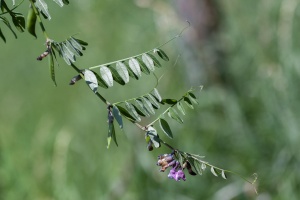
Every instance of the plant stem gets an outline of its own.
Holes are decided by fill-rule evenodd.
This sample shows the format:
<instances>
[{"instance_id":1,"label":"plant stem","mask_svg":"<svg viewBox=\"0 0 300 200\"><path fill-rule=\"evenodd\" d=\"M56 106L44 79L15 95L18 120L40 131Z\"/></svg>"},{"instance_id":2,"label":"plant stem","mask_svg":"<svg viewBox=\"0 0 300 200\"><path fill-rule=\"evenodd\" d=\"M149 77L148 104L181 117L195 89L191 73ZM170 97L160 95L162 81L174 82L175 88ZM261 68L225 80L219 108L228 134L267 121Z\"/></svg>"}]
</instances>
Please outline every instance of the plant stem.
<instances>
[{"instance_id":1,"label":"plant stem","mask_svg":"<svg viewBox=\"0 0 300 200\"><path fill-rule=\"evenodd\" d=\"M47 34L46 30L44 26L41 18L39 12L34 4L33 0L29 0L33 9L35 14L36 14L38 22L39 22L41 29L47 41L49 38Z\"/></svg>"}]
</instances>

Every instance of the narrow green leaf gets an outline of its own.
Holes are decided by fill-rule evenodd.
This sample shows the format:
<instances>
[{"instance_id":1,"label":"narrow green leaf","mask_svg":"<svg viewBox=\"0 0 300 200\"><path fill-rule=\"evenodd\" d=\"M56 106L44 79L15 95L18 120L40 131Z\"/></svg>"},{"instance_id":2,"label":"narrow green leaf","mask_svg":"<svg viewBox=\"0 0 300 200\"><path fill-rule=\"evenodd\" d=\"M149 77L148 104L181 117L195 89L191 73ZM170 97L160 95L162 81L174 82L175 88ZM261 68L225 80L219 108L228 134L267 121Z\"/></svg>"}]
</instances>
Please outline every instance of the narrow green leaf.
<instances>
[{"instance_id":1,"label":"narrow green leaf","mask_svg":"<svg viewBox=\"0 0 300 200\"><path fill-rule=\"evenodd\" d=\"M82 52L81 52L75 48L69 40L66 40L65 43L66 47L76 56L78 56L78 57L83 55Z\"/></svg>"},{"instance_id":2,"label":"narrow green leaf","mask_svg":"<svg viewBox=\"0 0 300 200\"><path fill-rule=\"evenodd\" d=\"M109 149L111 141L111 139L113 139L117 147L118 145L116 137L114 125L113 123L109 123L108 137L107 140L107 149Z\"/></svg>"},{"instance_id":3,"label":"narrow green leaf","mask_svg":"<svg viewBox=\"0 0 300 200\"><path fill-rule=\"evenodd\" d=\"M116 106L119 110L120 113L124 116L130 121L132 122L136 122L136 119L124 108L120 106L116 105Z\"/></svg>"},{"instance_id":4,"label":"narrow green leaf","mask_svg":"<svg viewBox=\"0 0 300 200\"><path fill-rule=\"evenodd\" d=\"M74 48L81 52L82 52L83 49L81 45L77 40L72 37L71 36L68 40L72 45Z\"/></svg>"},{"instance_id":5,"label":"narrow green leaf","mask_svg":"<svg viewBox=\"0 0 300 200\"><path fill-rule=\"evenodd\" d=\"M136 59L138 62L142 72L147 75L151 74L150 73L150 71L142 60L138 57L136 57Z\"/></svg>"},{"instance_id":6,"label":"narrow green leaf","mask_svg":"<svg viewBox=\"0 0 300 200\"><path fill-rule=\"evenodd\" d=\"M155 111L153 107L152 106L152 105L148 99L143 97L138 98L141 100L144 106L145 109L146 107L146 109L150 114L154 115L155 113Z\"/></svg>"},{"instance_id":7,"label":"narrow green leaf","mask_svg":"<svg viewBox=\"0 0 300 200\"><path fill-rule=\"evenodd\" d=\"M189 108L194 109L194 107L193 107L192 103L188 97L184 97L184 101Z\"/></svg>"},{"instance_id":8,"label":"narrow green leaf","mask_svg":"<svg viewBox=\"0 0 300 200\"><path fill-rule=\"evenodd\" d=\"M160 106L155 97L154 97L150 94L146 95L145 98L147 98L151 103L155 109L161 108L160 107Z\"/></svg>"},{"instance_id":9,"label":"narrow green leaf","mask_svg":"<svg viewBox=\"0 0 300 200\"><path fill-rule=\"evenodd\" d=\"M155 87L151 93L157 100L159 103L160 101L161 103L162 99L157 89Z\"/></svg>"},{"instance_id":10,"label":"narrow green leaf","mask_svg":"<svg viewBox=\"0 0 300 200\"><path fill-rule=\"evenodd\" d=\"M192 103L197 104L199 104L197 100L197 98L192 92L188 92L189 96L190 99Z\"/></svg>"},{"instance_id":11,"label":"narrow green leaf","mask_svg":"<svg viewBox=\"0 0 300 200\"><path fill-rule=\"evenodd\" d=\"M185 110L181 102L178 102L177 104L177 108L184 116L185 114Z\"/></svg>"},{"instance_id":12,"label":"narrow green leaf","mask_svg":"<svg viewBox=\"0 0 300 200\"><path fill-rule=\"evenodd\" d=\"M69 1L67 0L62 0L65 5L68 5L69 3Z\"/></svg>"},{"instance_id":13,"label":"narrow green leaf","mask_svg":"<svg viewBox=\"0 0 300 200\"><path fill-rule=\"evenodd\" d=\"M149 117L150 115L147 110L144 106L143 102L141 100L137 99L136 98L135 102L137 109L138 107L137 112L141 111L146 117Z\"/></svg>"},{"instance_id":14,"label":"narrow green leaf","mask_svg":"<svg viewBox=\"0 0 300 200\"><path fill-rule=\"evenodd\" d=\"M36 38L37 38L36 31L35 33L35 28L37 17L32 7L33 6L30 6L27 16L27 21L26 28L28 32Z\"/></svg>"},{"instance_id":15,"label":"narrow green leaf","mask_svg":"<svg viewBox=\"0 0 300 200\"><path fill-rule=\"evenodd\" d=\"M54 64L54 60L52 51L48 54L50 54L48 59L49 61L49 66L50 74L52 81L53 81L55 86L57 86L55 78L55 73Z\"/></svg>"},{"instance_id":16,"label":"narrow green leaf","mask_svg":"<svg viewBox=\"0 0 300 200\"><path fill-rule=\"evenodd\" d=\"M180 152L178 152L177 151L176 156L180 164L180 166L183 166L184 158L183 154L182 156Z\"/></svg>"},{"instance_id":17,"label":"narrow green leaf","mask_svg":"<svg viewBox=\"0 0 300 200\"><path fill-rule=\"evenodd\" d=\"M176 99L164 99L160 102L163 104L165 104L165 103L170 105L174 105L178 102L177 101Z\"/></svg>"},{"instance_id":18,"label":"narrow green leaf","mask_svg":"<svg viewBox=\"0 0 300 200\"><path fill-rule=\"evenodd\" d=\"M44 0L36 0L35 2L35 6L46 16L49 21L51 18L50 14L48 10L48 7Z\"/></svg>"},{"instance_id":19,"label":"narrow green leaf","mask_svg":"<svg viewBox=\"0 0 300 200\"><path fill-rule=\"evenodd\" d=\"M166 53L162 50L157 48L158 49L154 49L154 53L157 53L161 59L166 60L164 61L169 61L169 59Z\"/></svg>"},{"instance_id":20,"label":"narrow green leaf","mask_svg":"<svg viewBox=\"0 0 300 200\"><path fill-rule=\"evenodd\" d=\"M224 171L225 170L222 170L221 175L223 179L227 179L227 177Z\"/></svg>"},{"instance_id":21,"label":"narrow green leaf","mask_svg":"<svg viewBox=\"0 0 300 200\"><path fill-rule=\"evenodd\" d=\"M89 70L86 69L84 72L84 77L86 82L92 91L95 93L97 92L98 84L97 78L93 72Z\"/></svg>"},{"instance_id":22,"label":"narrow green leaf","mask_svg":"<svg viewBox=\"0 0 300 200\"><path fill-rule=\"evenodd\" d=\"M97 79L98 83L98 87L99 86L106 89L109 87L107 85L103 80L95 71L91 70L95 75Z\"/></svg>"},{"instance_id":23,"label":"narrow green leaf","mask_svg":"<svg viewBox=\"0 0 300 200\"><path fill-rule=\"evenodd\" d=\"M52 0L55 2L61 7L63 7L64 4L62 0Z\"/></svg>"},{"instance_id":24,"label":"narrow green leaf","mask_svg":"<svg viewBox=\"0 0 300 200\"><path fill-rule=\"evenodd\" d=\"M183 122L183 121L180 117L175 109L171 108L170 109L168 113L169 117L177 121L177 122L182 124Z\"/></svg>"},{"instance_id":25,"label":"narrow green leaf","mask_svg":"<svg viewBox=\"0 0 300 200\"><path fill-rule=\"evenodd\" d=\"M204 163L201 164L201 169L204 171L206 168L206 164Z\"/></svg>"},{"instance_id":26,"label":"narrow green leaf","mask_svg":"<svg viewBox=\"0 0 300 200\"><path fill-rule=\"evenodd\" d=\"M152 58L147 54L143 53L145 54L142 54L142 59L146 66L150 71L154 71L155 70L154 66L154 62Z\"/></svg>"},{"instance_id":27,"label":"narrow green leaf","mask_svg":"<svg viewBox=\"0 0 300 200\"><path fill-rule=\"evenodd\" d=\"M146 114L141 111L141 109L136 106L137 105L132 104L136 111L137 111L138 115L145 117L149 117L147 116L146 115ZM148 115L150 116L149 113ZM145 110L145 112L146 112L146 111Z\"/></svg>"},{"instance_id":28,"label":"narrow green leaf","mask_svg":"<svg viewBox=\"0 0 300 200\"><path fill-rule=\"evenodd\" d=\"M140 78L136 75L134 73L131 68L130 69L129 63L123 62L123 63L126 67L128 71L129 76L136 79L137 80Z\"/></svg>"},{"instance_id":29,"label":"narrow green leaf","mask_svg":"<svg viewBox=\"0 0 300 200\"><path fill-rule=\"evenodd\" d=\"M119 107L113 106L113 115L120 127L120 129L123 129L123 122L121 114L118 108Z\"/></svg>"},{"instance_id":30,"label":"narrow green leaf","mask_svg":"<svg viewBox=\"0 0 300 200\"><path fill-rule=\"evenodd\" d=\"M214 168L215 167L211 167L211 173L217 177L218 177L218 176Z\"/></svg>"},{"instance_id":31,"label":"narrow green leaf","mask_svg":"<svg viewBox=\"0 0 300 200\"><path fill-rule=\"evenodd\" d=\"M161 118L159 120L160 126L163 131L169 138L173 139L173 135L170 127L166 120L165 120Z\"/></svg>"},{"instance_id":32,"label":"narrow green leaf","mask_svg":"<svg viewBox=\"0 0 300 200\"><path fill-rule=\"evenodd\" d=\"M117 62L116 65L116 69L118 73L125 83L128 83L129 81L129 74L127 69L124 63L120 62Z\"/></svg>"},{"instance_id":33,"label":"narrow green leaf","mask_svg":"<svg viewBox=\"0 0 300 200\"><path fill-rule=\"evenodd\" d=\"M161 67L161 65L159 61L157 60L159 59L155 59L157 58L153 55L149 53L146 54L153 60L155 66L157 67Z\"/></svg>"},{"instance_id":34,"label":"narrow green leaf","mask_svg":"<svg viewBox=\"0 0 300 200\"><path fill-rule=\"evenodd\" d=\"M149 136L155 148L159 148L161 146L160 143L159 135L158 135L156 130L152 127L148 127L147 136Z\"/></svg>"},{"instance_id":35,"label":"narrow green leaf","mask_svg":"<svg viewBox=\"0 0 300 200\"><path fill-rule=\"evenodd\" d=\"M136 120L136 121L140 122L141 120L141 119L138 114L136 110L133 105L134 104L128 103L130 102L125 102L125 106L127 110Z\"/></svg>"},{"instance_id":36,"label":"narrow green leaf","mask_svg":"<svg viewBox=\"0 0 300 200\"><path fill-rule=\"evenodd\" d=\"M23 15L24 14L12 12L11 14L13 23L15 27L16 27L19 32L24 32L25 26L25 19Z\"/></svg>"},{"instance_id":37,"label":"narrow green leaf","mask_svg":"<svg viewBox=\"0 0 300 200\"><path fill-rule=\"evenodd\" d=\"M113 78L113 80L121 85L125 85L125 83L123 79L121 77L117 71L114 67L111 67L109 68L112 74Z\"/></svg>"},{"instance_id":38,"label":"narrow green leaf","mask_svg":"<svg viewBox=\"0 0 300 200\"><path fill-rule=\"evenodd\" d=\"M88 46L88 43L82 40L72 37L70 38L72 38L78 42L81 46Z\"/></svg>"},{"instance_id":39,"label":"narrow green leaf","mask_svg":"<svg viewBox=\"0 0 300 200\"><path fill-rule=\"evenodd\" d=\"M107 85L109 86L107 87L112 87L113 85L113 77L111 72L109 68L105 66L101 66L100 69L100 76L106 84Z\"/></svg>"},{"instance_id":40,"label":"narrow green leaf","mask_svg":"<svg viewBox=\"0 0 300 200\"><path fill-rule=\"evenodd\" d=\"M71 62L75 62L76 60L74 53L69 49L65 43L61 43L62 48L63 52L63 57L65 57L71 61Z\"/></svg>"},{"instance_id":41,"label":"narrow green leaf","mask_svg":"<svg viewBox=\"0 0 300 200\"><path fill-rule=\"evenodd\" d=\"M139 63L135 58L131 58L128 63L130 68L134 74L138 77L141 77L141 71Z\"/></svg>"}]
</instances>

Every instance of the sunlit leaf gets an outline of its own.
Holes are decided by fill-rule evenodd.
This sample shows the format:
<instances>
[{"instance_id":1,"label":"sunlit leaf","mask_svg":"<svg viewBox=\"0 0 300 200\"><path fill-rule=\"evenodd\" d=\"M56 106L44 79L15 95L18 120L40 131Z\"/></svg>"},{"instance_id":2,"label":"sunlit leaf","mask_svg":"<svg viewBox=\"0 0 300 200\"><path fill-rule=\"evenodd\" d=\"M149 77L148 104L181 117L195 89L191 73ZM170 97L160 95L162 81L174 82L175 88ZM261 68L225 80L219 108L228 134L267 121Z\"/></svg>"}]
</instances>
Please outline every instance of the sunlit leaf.
<instances>
[{"instance_id":1,"label":"sunlit leaf","mask_svg":"<svg viewBox=\"0 0 300 200\"><path fill-rule=\"evenodd\" d=\"M118 73L125 83L128 83L129 81L129 74L127 69L124 63L120 62L117 62L116 65L116 69Z\"/></svg>"},{"instance_id":2,"label":"sunlit leaf","mask_svg":"<svg viewBox=\"0 0 300 200\"><path fill-rule=\"evenodd\" d=\"M214 168L215 167L211 167L211 173L216 176L218 176Z\"/></svg>"},{"instance_id":3,"label":"sunlit leaf","mask_svg":"<svg viewBox=\"0 0 300 200\"><path fill-rule=\"evenodd\" d=\"M181 102L178 102L177 104L177 108L184 116L185 114L185 110Z\"/></svg>"},{"instance_id":4,"label":"sunlit leaf","mask_svg":"<svg viewBox=\"0 0 300 200\"><path fill-rule=\"evenodd\" d=\"M154 97L150 94L146 95L145 98L147 98L151 103L155 109L161 108L160 107L160 106L155 97Z\"/></svg>"},{"instance_id":5,"label":"sunlit leaf","mask_svg":"<svg viewBox=\"0 0 300 200\"><path fill-rule=\"evenodd\" d=\"M70 38L72 38L78 42L81 46L88 46L88 43L82 40L72 37Z\"/></svg>"},{"instance_id":6,"label":"sunlit leaf","mask_svg":"<svg viewBox=\"0 0 300 200\"><path fill-rule=\"evenodd\" d=\"M62 0L52 0L55 2L61 7L63 7L64 4Z\"/></svg>"},{"instance_id":7,"label":"sunlit leaf","mask_svg":"<svg viewBox=\"0 0 300 200\"><path fill-rule=\"evenodd\" d=\"M108 86L111 87L113 86L113 77L111 72L110 69L105 66L101 66L100 69L100 75L101 77Z\"/></svg>"},{"instance_id":8,"label":"sunlit leaf","mask_svg":"<svg viewBox=\"0 0 300 200\"><path fill-rule=\"evenodd\" d=\"M160 144L160 140L156 130L152 127L148 127L147 133L146 133L150 138L155 148L159 148L161 146Z\"/></svg>"},{"instance_id":9,"label":"sunlit leaf","mask_svg":"<svg viewBox=\"0 0 300 200\"><path fill-rule=\"evenodd\" d=\"M160 56L159 57L166 61L169 61L169 59L166 53L162 50L157 48L158 49L154 49L154 53L156 53Z\"/></svg>"},{"instance_id":10,"label":"sunlit leaf","mask_svg":"<svg viewBox=\"0 0 300 200\"><path fill-rule=\"evenodd\" d=\"M161 65L159 61L157 60L159 59L155 59L157 58L153 55L149 53L146 54L153 60L155 66L157 67L161 67Z\"/></svg>"},{"instance_id":11,"label":"sunlit leaf","mask_svg":"<svg viewBox=\"0 0 300 200\"><path fill-rule=\"evenodd\" d=\"M77 50L81 52L83 50L81 45L77 40L72 37L71 36L68 40L72 45L73 47L77 49Z\"/></svg>"},{"instance_id":12,"label":"sunlit leaf","mask_svg":"<svg viewBox=\"0 0 300 200\"><path fill-rule=\"evenodd\" d=\"M146 66L150 71L154 71L155 70L154 66L154 62L152 58L147 54L143 53L145 54L142 54L142 59Z\"/></svg>"},{"instance_id":13,"label":"sunlit leaf","mask_svg":"<svg viewBox=\"0 0 300 200\"><path fill-rule=\"evenodd\" d=\"M192 103L188 97L184 97L184 101L189 108L194 109L194 107L193 107Z\"/></svg>"},{"instance_id":14,"label":"sunlit leaf","mask_svg":"<svg viewBox=\"0 0 300 200\"><path fill-rule=\"evenodd\" d=\"M193 102L191 103L198 104L199 104L196 97L192 92L188 92L190 100Z\"/></svg>"},{"instance_id":15,"label":"sunlit leaf","mask_svg":"<svg viewBox=\"0 0 300 200\"><path fill-rule=\"evenodd\" d=\"M206 169L206 164L204 163L201 164L201 169L204 170Z\"/></svg>"},{"instance_id":16,"label":"sunlit leaf","mask_svg":"<svg viewBox=\"0 0 300 200\"><path fill-rule=\"evenodd\" d=\"M113 106L113 115L115 119L119 125L122 130L123 128L123 122L121 114L119 110L116 106Z\"/></svg>"},{"instance_id":17,"label":"sunlit leaf","mask_svg":"<svg viewBox=\"0 0 300 200\"><path fill-rule=\"evenodd\" d=\"M177 121L177 122L182 124L183 122L183 121L180 117L175 109L171 108L170 109L168 113L169 117Z\"/></svg>"},{"instance_id":18,"label":"sunlit leaf","mask_svg":"<svg viewBox=\"0 0 300 200\"><path fill-rule=\"evenodd\" d=\"M98 84L98 83L97 79L95 75L92 71L88 70L85 70L84 73L84 77L86 82L92 91L95 93L97 92Z\"/></svg>"},{"instance_id":19,"label":"sunlit leaf","mask_svg":"<svg viewBox=\"0 0 300 200\"><path fill-rule=\"evenodd\" d=\"M119 110L122 115L126 117L129 121L134 122L136 122L136 119L124 108L120 106L116 105L116 106Z\"/></svg>"},{"instance_id":20,"label":"sunlit leaf","mask_svg":"<svg viewBox=\"0 0 300 200\"><path fill-rule=\"evenodd\" d=\"M97 79L98 83L98 87L99 86L106 89L108 88L108 86L104 81L95 71L91 70L95 75Z\"/></svg>"},{"instance_id":21,"label":"sunlit leaf","mask_svg":"<svg viewBox=\"0 0 300 200\"><path fill-rule=\"evenodd\" d=\"M141 75L141 70L139 64L139 63L135 58L131 58L128 63L130 68L134 74L138 77L142 76Z\"/></svg>"},{"instance_id":22,"label":"sunlit leaf","mask_svg":"<svg viewBox=\"0 0 300 200\"><path fill-rule=\"evenodd\" d=\"M138 62L142 72L146 74L147 75L151 74L150 73L150 71L142 60L138 57L136 59Z\"/></svg>"},{"instance_id":23,"label":"sunlit leaf","mask_svg":"<svg viewBox=\"0 0 300 200\"><path fill-rule=\"evenodd\" d=\"M136 110L132 104L128 102L125 102L125 106L128 111L136 120L136 121L140 122L141 120L141 119L138 114Z\"/></svg>"},{"instance_id":24,"label":"sunlit leaf","mask_svg":"<svg viewBox=\"0 0 300 200\"><path fill-rule=\"evenodd\" d=\"M144 106L145 109L146 107L146 109L150 114L154 115L155 113L155 111L153 107L152 106L152 105L148 99L143 97L140 97L140 99L142 102Z\"/></svg>"},{"instance_id":25,"label":"sunlit leaf","mask_svg":"<svg viewBox=\"0 0 300 200\"><path fill-rule=\"evenodd\" d=\"M222 170L221 175L223 179L227 179L227 177L224 171L225 170Z\"/></svg>"},{"instance_id":26,"label":"sunlit leaf","mask_svg":"<svg viewBox=\"0 0 300 200\"><path fill-rule=\"evenodd\" d=\"M162 119L161 117L159 120L159 122L160 126L163 131L169 138L173 139L173 135L170 127L166 120Z\"/></svg>"},{"instance_id":27,"label":"sunlit leaf","mask_svg":"<svg viewBox=\"0 0 300 200\"><path fill-rule=\"evenodd\" d=\"M49 21L51 18L50 14L48 10L48 7L44 0L36 0L35 2L35 6L46 16Z\"/></svg>"},{"instance_id":28,"label":"sunlit leaf","mask_svg":"<svg viewBox=\"0 0 300 200\"><path fill-rule=\"evenodd\" d=\"M109 68L112 74L113 78L113 80L121 85L125 85L125 83L121 76L120 75L114 67L111 67Z\"/></svg>"},{"instance_id":29,"label":"sunlit leaf","mask_svg":"<svg viewBox=\"0 0 300 200\"><path fill-rule=\"evenodd\" d=\"M143 102L141 100L137 99L136 98L135 103L137 108L137 112L141 111L144 115L144 116L149 117L150 115L147 110L144 106Z\"/></svg>"},{"instance_id":30,"label":"sunlit leaf","mask_svg":"<svg viewBox=\"0 0 300 200\"><path fill-rule=\"evenodd\" d=\"M76 56L82 56L83 55L80 51L75 48L69 40L68 41L67 39L65 44L68 49Z\"/></svg>"},{"instance_id":31,"label":"sunlit leaf","mask_svg":"<svg viewBox=\"0 0 300 200\"><path fill-rule=\"evenodd\" d=\"M143 111L141 111L141 109L139 108L139 106L136 106L136 105L132 104L136 111L137 111L138 115L143 116L143 117L148 117L148 116L151 116L147 113L147 116L146 115L145 113L143 113ZM137 104L137 103L136 103ZM146 111L145 112L146 112Z\"/></svg>"},{"instance_id":32,"label":"sunlit leaf","mask_svg":"<svg viewBox=\"0 0 300 200\"><path fill-rule=\"evenodd\" d=\"M162 99L157 89L155 87L151 93L157 100L159 103L160 101L161 103Z\"/></svg>"}]
</instances>

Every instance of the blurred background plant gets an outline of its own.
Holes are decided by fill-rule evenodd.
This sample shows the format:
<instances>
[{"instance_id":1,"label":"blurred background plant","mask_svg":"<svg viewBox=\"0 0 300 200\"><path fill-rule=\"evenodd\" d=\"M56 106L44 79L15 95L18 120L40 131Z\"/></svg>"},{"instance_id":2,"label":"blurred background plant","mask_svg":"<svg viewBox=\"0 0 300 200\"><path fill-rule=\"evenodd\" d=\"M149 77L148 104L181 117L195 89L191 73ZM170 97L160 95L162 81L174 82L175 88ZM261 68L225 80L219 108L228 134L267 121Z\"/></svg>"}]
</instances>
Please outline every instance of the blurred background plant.
<instances>
[{"instance_id":1,"label":"blurred background plant","mask_svg":"<svg viewBox=\"0 0 300 200\"><path fill-rule=\"evenodd\" d=\"M199 97L199 106L184 118L184 126L172 122L174 140L165 139L174 146L186 151L204 155L209 162L250 177L255 171L258 175L258 197L250 186L238 177L230 175L227 180L214 177L208 172L196 177L187 176L187 182L171 181L155 166L157 155L165 153L165 148L148 152L141 131L129 123L125 123L125 133L118 132L119 146L106 149L107 124L106 119L106 108L83 84L67 85L75 72L62 62L56 70L58 87L54 87L48 76L47 61L37 62L36 57L45 50L45 40L37 28L37 39L26 33L18 34L18 41L6 29L2 30L6 36L7 45L1 41L0 56L1 67L0 104L0 199L6 200L25 199L158 199L298 199L300 195L299 154L299 127L300 111L297 105L299 98L298 88L300 43L297 37L300 27L297 22L300 17L300 5L297 0L232 1L186 0L169 1L153 0L139 0L123 1L119 0L85 1L74 1L60 10L49 0L49 8L52 15L51 23L46 22L47 30L58 40L63 40L68 36L79 32L80 37L90 43L83 58L78 58L79 65L88 67L137 54L156 47L177 34L187 20L191 22L191 28L179 39L165 47L172 61L180 54L179 62L173 67L171 62L157 73L165 75L158 88L165 96L177 98L192 86L205 85ZM139 89L130 90L137 82L132 81L125 88L118 86L101 92L113 102L143 94L155 85L155 79L143 76ZM25 13L29 6L24 4L19 7L19 12Z\"/></svg>"}]
</instances>

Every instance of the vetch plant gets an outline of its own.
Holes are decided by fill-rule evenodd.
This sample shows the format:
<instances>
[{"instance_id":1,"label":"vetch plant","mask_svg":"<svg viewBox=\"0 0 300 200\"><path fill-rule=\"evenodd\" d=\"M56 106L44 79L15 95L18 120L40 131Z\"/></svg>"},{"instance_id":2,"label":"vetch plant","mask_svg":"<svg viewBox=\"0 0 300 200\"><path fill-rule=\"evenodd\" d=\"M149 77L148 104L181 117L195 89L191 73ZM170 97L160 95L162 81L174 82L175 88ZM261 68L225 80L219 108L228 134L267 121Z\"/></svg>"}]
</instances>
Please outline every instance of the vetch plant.
<instances>
[{"instance_id":1,"label":"vetch plant","mask_svg":"<svg viewBox=\"0 0 300 200\"><path fill-rule=\"evenodd\" d=\"M87 85L92 91L107 107L107 121L108 125L107 148L109 148L112 141L118 146L115 125L118 125L120 131L124 129L123 120L127 120L143 131L145 135L145 145L149 151L159 148L163 145L171 151L158 156L157 166L160 166L160 171L164 172L168 169L170 169L168 177L176 181L187 180L186 172L192 176L201 175L208 167L213 175L227 180L227 174L234 174L239 176L254 186L254 184L257 178L256 174L253 182L236 173L213 165L204 160L204 157L196 154L188 153L172 146L161 138L159 134L164 133L169 139L173 139L173 132L167 120L169 119L174 120L180 124L184 124L182 116L186 115L186 109L193 109L198 103L195 92L203 90L202 86L189 89L179 99L163 98L157 88L159 80L154 72L156 68L163 67L164 63L170 60L168 56L161 48L171 41L181 36L186 27L176 36L165 43L157 47L143 53L119 60L93 66L86 68L81 68L75 65L76 59L82 57L88 43L74 36L69 37L63 41L59 42L48 36L42 18L50 20L51 16L49 12L47 3L43 0L29 0L29 7L27 21L22 14L14 11L26 1L22 0L16 6L14 1L11 9L4 0L0 0L0 9L1 7L0 20L10 30L17 39L17 35L6 16L10 16L13 24L18 31L22 32L26 29L32 36L37 37L35 30L37 22L39 25L45 38L46 50L37 57L37 61L42 61L48 57L50 76L55 86L56 85L55 68L55 62L59 55L65 62L65 63L73 68L75 72L74 76L70 81L70 85L75 85L81 80L85 81ZM137 97L113 103L109 102L100 92L100 88L108 89L114 86L115 82L121 85L126 85L132 78L138 80L143 74L156 76L157 82L156 86L150 91ZM69 4L69 0L53 0L61 7ZM144 122L144 118L151 117L156 114L159 116L151 122L146 124ZM6 39L0 27L0 36L5 43ZM161 110L163 105L168 108Z\"/></svg>"}]
</instances>

